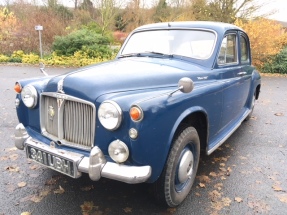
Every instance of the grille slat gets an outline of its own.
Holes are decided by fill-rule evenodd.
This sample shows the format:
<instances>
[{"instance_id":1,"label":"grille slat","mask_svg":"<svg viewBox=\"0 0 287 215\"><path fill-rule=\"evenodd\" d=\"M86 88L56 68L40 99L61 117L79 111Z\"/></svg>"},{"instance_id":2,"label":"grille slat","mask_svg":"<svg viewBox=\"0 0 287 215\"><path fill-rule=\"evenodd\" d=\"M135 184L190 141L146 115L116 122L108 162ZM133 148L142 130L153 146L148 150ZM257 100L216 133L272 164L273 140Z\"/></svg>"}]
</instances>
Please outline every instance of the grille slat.
<instances>
[{"instance_id":1,"label":"grille slat","mask_svg":"<svg viewBox=\"0 0 287 215\"><path fill-rule=\"evenodd\" d=\"M42 99L41 116L42 120L41 125L43 130L47 132L47 136L55 140L56 141L60 140L64 145L69 145L78 148L91 149L93 145L95 124L95 107L88 102L86 104L83 100L77 101L77 98L66 96L61 106L59 108L58 105L57 98L52 96L42 95ZM49 109L53 109L55 113L52 120L49 114Z\"/></svg>"}]
</instances>

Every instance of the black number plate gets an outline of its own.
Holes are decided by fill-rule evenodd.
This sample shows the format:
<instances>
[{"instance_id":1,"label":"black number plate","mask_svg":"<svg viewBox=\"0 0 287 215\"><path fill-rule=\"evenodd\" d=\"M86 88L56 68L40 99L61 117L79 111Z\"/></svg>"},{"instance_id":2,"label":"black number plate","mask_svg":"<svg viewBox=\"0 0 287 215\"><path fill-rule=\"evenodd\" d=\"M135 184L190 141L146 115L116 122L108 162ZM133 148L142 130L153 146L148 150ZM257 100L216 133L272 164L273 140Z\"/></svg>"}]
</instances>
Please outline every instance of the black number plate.
<instances>
[{"instance_id":1,"label":"black number plate","mask_svg":"<svg viewBox=\"0 0 287 215\"><path fill-rule=\"evenodd\" d=\"M74 162L68 159L54 154L46 151L41 150L35 147L31 147L30 145L27 145L26 149L27 155L27 157L43 165L62 173L75 178L74 163Z\"/></svg>"}]
</instances>

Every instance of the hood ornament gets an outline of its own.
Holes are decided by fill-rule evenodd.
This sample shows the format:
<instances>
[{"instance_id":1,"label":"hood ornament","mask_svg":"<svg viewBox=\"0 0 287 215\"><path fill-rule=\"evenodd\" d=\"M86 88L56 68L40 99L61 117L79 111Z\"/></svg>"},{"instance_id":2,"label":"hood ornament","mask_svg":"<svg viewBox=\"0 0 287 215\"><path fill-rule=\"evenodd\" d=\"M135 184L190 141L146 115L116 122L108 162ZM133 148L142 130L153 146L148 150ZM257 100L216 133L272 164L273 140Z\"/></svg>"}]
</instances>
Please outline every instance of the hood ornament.
<instances>
[{"instance_id":1,"label":"hood ornament","mask_svg":"<svg viewBox=\"0 0 287 215\"><path fill-rule=\"evenodd\" d=\"M57 87L57 92L60 93L65 93L63 90L63 85L64 79L62 79L58 82Z\"/></svg>"}]
</instances>

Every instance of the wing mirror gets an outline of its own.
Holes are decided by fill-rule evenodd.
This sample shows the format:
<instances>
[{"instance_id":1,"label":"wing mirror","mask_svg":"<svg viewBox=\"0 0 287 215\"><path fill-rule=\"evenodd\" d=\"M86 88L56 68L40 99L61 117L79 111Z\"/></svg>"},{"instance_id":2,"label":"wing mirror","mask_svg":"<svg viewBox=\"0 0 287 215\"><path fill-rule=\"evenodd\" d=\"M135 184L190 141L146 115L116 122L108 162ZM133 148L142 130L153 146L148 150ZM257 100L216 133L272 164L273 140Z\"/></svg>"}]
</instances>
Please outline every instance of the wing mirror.
<instances>
[{"instance_id":1,"label":"wing mirror","mask_svg":"<svg viewBox=\"0 0 287 215\"><path fill-rule=\"evenodd\" d=\"M190 78L184 77L180 79L178 83L179 90L184 93L188 93L192 91L194 87L194 83L193 82Z\"/></svg>"},{"instance_id":2,"label":"wing mirror","mask_svg":"<svg viewBox=\"0 0 287 215\"><path fill-rule=\"evenodd\" d=\"M194 87L194 83L193 82L190 78L186 77L184 77L180 79L178 83L178 89L175 90L168 95L170 96L175 93L175 92L180 91L184 93L188 93L192 91Z\"/></svg>"}]
</instances>

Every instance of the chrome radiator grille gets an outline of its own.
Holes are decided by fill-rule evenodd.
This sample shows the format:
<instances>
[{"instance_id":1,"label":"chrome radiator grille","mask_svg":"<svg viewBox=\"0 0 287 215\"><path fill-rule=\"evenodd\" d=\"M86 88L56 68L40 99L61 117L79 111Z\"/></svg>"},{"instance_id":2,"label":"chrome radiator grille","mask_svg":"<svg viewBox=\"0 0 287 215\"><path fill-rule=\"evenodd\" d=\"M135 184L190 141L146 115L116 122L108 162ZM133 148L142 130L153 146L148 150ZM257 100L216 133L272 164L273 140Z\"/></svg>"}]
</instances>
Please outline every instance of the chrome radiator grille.
<instances>
[{"instance_id":1,"label":"chrome radiator grille","mask_svg":"<svg viewBox=\"0 0 287 215\"><path fill-rule=\"evenodd\" d=\"M52 93L43 93L41 96L41 128L43 135L44 135L61 144L88 150L92 148L94 140L95 132L95 107L92 103L73 97L64 94Z\"/></svg>"}]
</instances>

